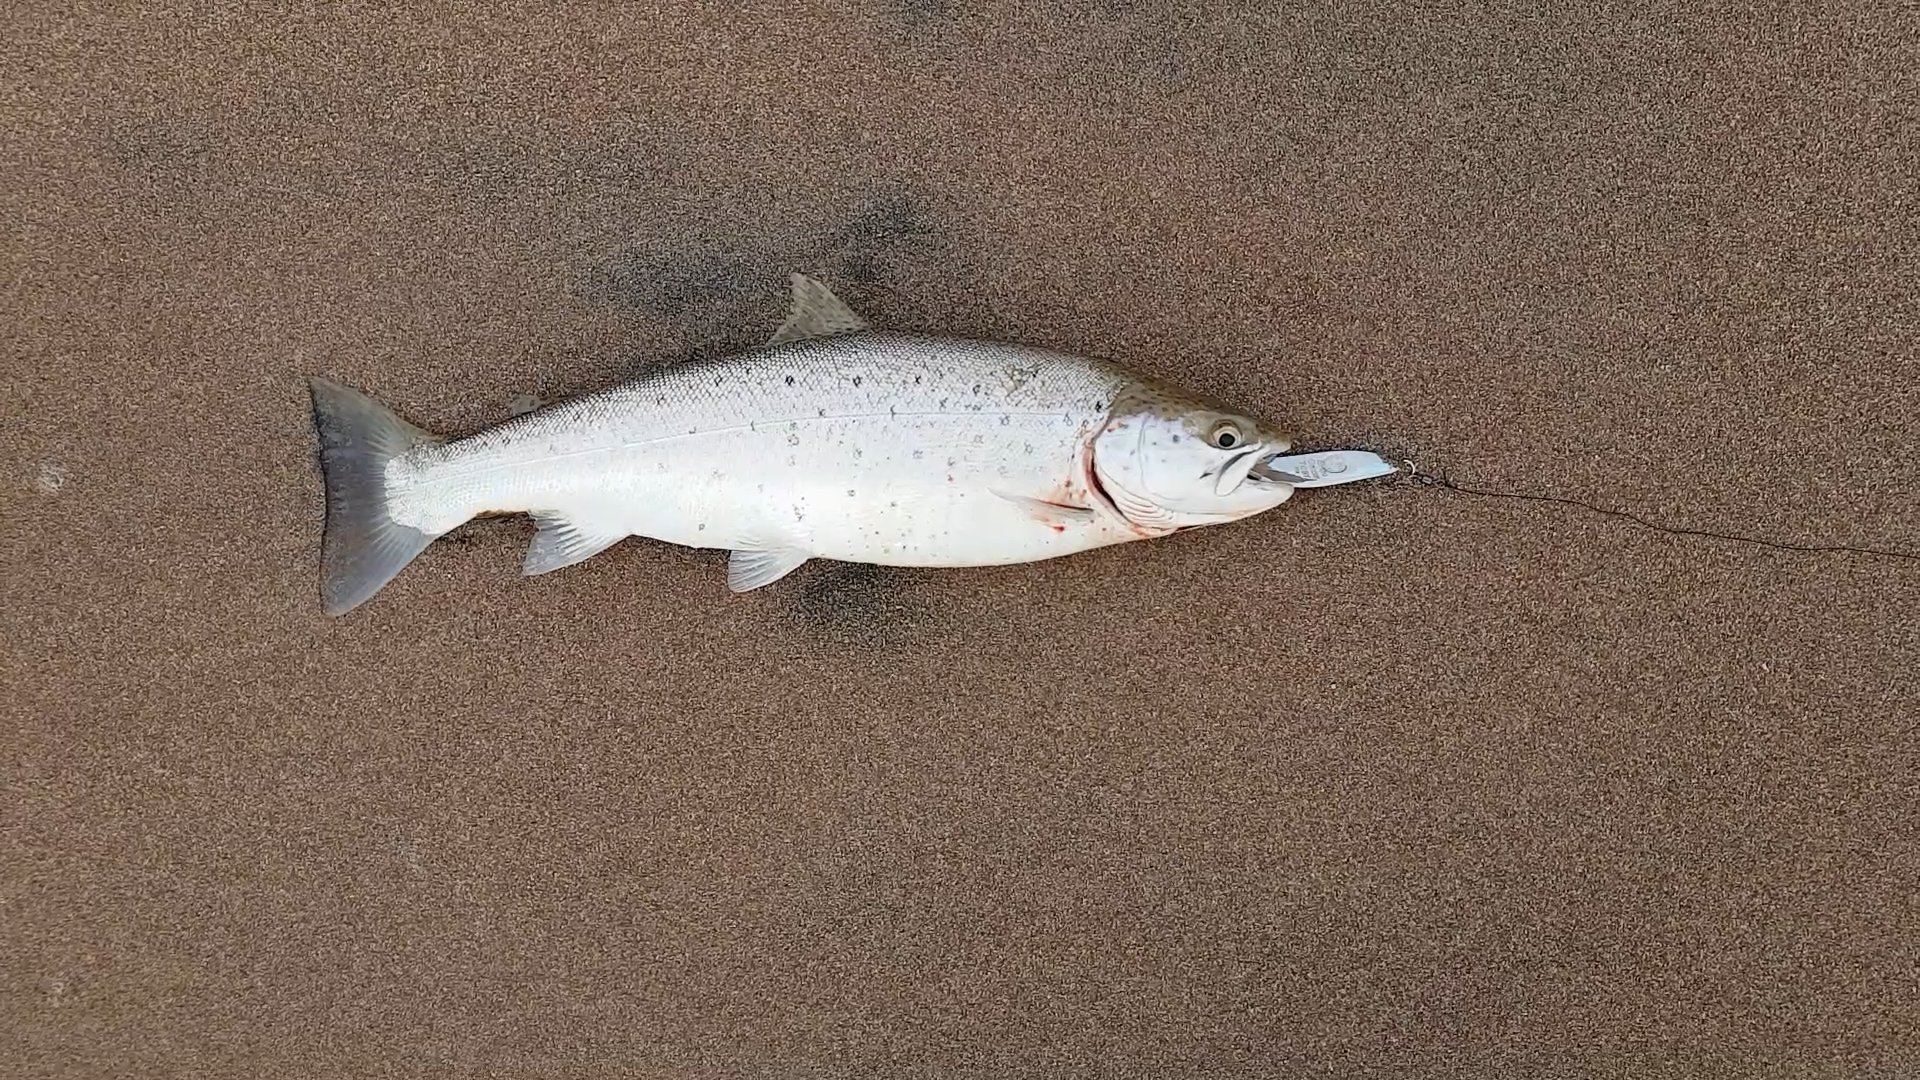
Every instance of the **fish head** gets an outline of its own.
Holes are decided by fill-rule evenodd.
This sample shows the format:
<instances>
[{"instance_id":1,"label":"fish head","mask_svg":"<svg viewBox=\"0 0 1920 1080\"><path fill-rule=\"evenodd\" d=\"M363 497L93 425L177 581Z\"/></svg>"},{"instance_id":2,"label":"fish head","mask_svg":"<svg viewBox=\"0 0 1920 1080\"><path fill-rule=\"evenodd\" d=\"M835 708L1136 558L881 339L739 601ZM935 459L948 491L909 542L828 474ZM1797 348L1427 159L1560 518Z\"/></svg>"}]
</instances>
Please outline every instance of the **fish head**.
<instances>
[{"instance_id":1,"label":"fish head","mask_svg":"<svg viewBox=\"0 0 1920 1080\"><path fill-rule=\"evenodd\" d=\"M1292 497L1293 485L1260 475L1255 466L1289 451L1292 440L1273 425L1167 387L1141 383L1120 394L1092 445L1092 470L1099 487L1120 514L1142 530L1161 531L1234 521L1271 509Z\"/></svg>"}]
</instances>

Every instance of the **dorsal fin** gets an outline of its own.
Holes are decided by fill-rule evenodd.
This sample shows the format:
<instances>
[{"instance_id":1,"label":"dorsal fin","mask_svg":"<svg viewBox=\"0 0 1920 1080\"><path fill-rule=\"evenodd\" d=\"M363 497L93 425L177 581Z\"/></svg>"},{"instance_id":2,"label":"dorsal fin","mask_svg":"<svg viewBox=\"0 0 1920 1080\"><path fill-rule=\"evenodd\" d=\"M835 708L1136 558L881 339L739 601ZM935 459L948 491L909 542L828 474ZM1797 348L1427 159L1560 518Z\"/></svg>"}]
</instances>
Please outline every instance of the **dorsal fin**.
<instances>
[{"instance_id":1,"label":"dorsal fin","mask_svg":"<svg viewBox=\"0 0 1920 1080\"><path fill-rule=\"evenodd\" d=\"M769 341L769 346L811 338L857 332L869 329L871 324L849 309L824 283L797 272L792 274L792 302L788 318Z\"/></svg>"}]
</instances>

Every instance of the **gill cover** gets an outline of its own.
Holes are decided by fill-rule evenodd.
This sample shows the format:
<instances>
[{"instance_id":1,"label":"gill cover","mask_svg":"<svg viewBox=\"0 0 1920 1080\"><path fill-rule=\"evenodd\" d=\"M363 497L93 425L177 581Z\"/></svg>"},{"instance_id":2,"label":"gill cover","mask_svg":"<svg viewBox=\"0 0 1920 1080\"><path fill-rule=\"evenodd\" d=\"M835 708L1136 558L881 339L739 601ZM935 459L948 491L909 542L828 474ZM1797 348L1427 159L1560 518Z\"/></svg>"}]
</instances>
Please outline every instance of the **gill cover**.
<instances>
[{"instance_id":1,"label":"gill cover","mask_svg":"<svg viewBox=\"0 0 1920 1080\"><path fill-rule=\"evenodd\" d=\"M1219 523L1250 516L1286 502L1292 490L1289 485L1250 479L1249 474L1259 462L1290 448L1290 440L1259 421L1164 387L1141 382L1119 395L1105 425L1094 441L1093 463L1098 481L1117 510L1136 526L1157 531Z\"/></svg>"}]
</instances>

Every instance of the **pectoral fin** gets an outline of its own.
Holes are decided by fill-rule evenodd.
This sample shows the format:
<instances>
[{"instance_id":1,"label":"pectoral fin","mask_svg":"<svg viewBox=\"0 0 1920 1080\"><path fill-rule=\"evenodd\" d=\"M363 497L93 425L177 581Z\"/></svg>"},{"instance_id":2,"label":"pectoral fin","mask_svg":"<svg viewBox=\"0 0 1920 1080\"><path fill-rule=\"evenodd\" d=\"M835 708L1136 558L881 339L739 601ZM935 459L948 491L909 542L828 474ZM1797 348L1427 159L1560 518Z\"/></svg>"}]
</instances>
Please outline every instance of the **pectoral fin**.
<instances>
[{"instance_id":1,"label":"pectoral fin","mask_svg":"<svg viewBox=\"0 0 1920 1080\"><path fill-rule=\"evenodd\" d=\"M1050 525L1063 525L1089 522L1095 517L1094 511L1087 507L1063 504L995 490L993 494L1019 507L1037 520Z\"/></svg>"}]
</instances>

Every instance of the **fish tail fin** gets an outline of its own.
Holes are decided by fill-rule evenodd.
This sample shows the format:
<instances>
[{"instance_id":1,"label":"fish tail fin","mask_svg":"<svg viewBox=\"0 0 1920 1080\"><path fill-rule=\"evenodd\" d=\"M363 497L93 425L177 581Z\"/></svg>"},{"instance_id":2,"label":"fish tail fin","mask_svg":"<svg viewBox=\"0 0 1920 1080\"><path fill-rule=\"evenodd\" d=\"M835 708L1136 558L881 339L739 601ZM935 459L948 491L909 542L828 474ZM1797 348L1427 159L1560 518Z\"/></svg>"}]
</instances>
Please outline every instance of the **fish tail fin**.
<instances>
[{"instance_id":1,"label":"fish tail fin","mask_svg":"<svg viewBox=\"0 0 1920 1080\"><path fill-rule=\"evenodd\" d=\"M325 613L340 616L372 597L438 537L396 522L390 517L386 475L387 461L436 436L405 422L372 398L327 379L309 379L326 493L326 514L322 543L322 594Z\"/></svg>"}]
</instances>

